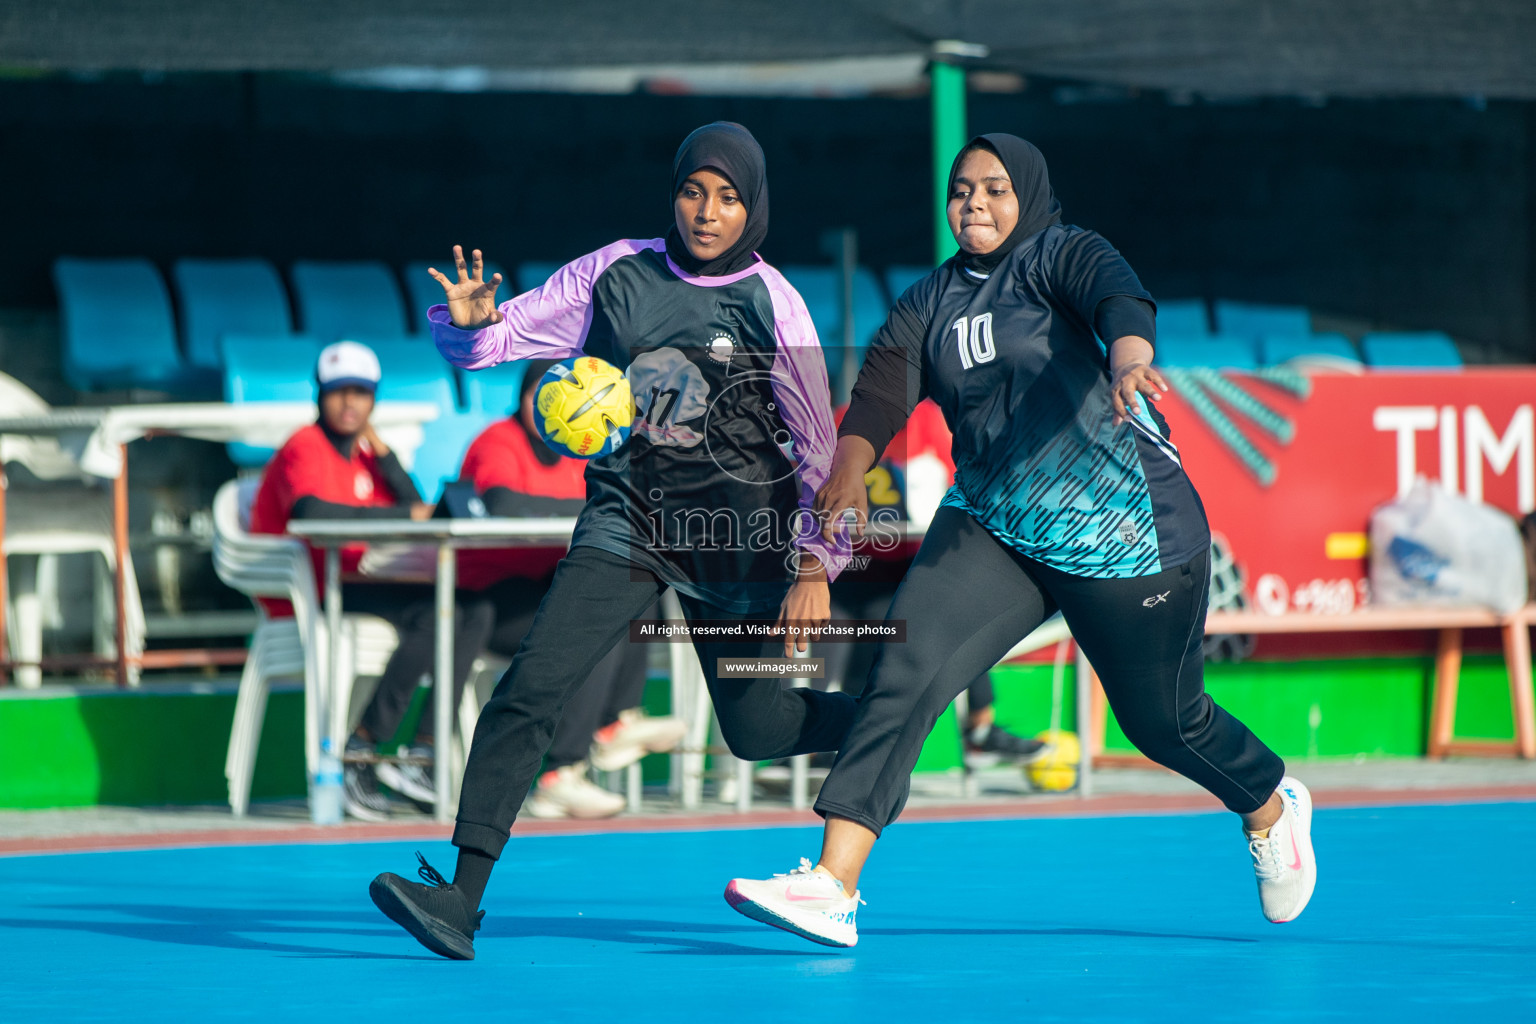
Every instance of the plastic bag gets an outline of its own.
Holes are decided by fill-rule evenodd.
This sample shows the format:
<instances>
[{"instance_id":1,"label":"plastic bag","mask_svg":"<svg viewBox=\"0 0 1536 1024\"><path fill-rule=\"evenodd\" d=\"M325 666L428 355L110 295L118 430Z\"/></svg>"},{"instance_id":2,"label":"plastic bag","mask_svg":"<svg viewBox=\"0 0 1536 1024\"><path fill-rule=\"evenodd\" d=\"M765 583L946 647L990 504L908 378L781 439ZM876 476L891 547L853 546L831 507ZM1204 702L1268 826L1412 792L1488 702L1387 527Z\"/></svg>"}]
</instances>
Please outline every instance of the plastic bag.
<instances>
[{"instance_id":1,"label":"plastic bag","mask_svg":"<svg viewBox=\"0 0 1536 1024\"><path fill-rule=\"evenodd\" d=\"M1373 602L1382 605L1424 605L1483 606L1505 614L1523 607L1528 593L1524 546L1518 526L1510 516L1493 507L1447 492L1421 475L1406 495L1374 510L1370 526L1370 572Z\"/></svg>"}]
</instances>

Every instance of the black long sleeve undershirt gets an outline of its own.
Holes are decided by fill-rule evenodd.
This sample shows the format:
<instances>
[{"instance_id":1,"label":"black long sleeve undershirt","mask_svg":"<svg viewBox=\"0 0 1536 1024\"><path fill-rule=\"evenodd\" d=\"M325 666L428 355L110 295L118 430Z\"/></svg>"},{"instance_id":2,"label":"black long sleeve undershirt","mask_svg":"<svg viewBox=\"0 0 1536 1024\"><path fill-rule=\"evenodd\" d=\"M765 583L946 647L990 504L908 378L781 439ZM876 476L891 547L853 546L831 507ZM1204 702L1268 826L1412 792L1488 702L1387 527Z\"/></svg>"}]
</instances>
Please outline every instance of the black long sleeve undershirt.
<instances>
[{"instance_id":1,"label":"black long sleeve undershirt","mask_svg":"<svg viewBox=\"0 0 1536 1024\"><path fill-rule=\"evenodd\" d=\"M397 519L410 518L410 505L374 506L357 506L326 501L315 496L305 495L295 501L291 513L291 518L298 519Z\"/></svg>"},{"instance_id":2,"label":"black long sleeve undershirt","mask_svg":"<svg viewBox=\"0 0 1536 1024\"><path fill-rule=\"evenodd\" d=\"M504 486L492 486L480 495L490 516L525 518L573 516L580 512L585 503L585 499L575 499L557 498L521 493Z\"/></svg>"},{"instance_id":3,"label":"black long sleeve undershirt","mask_svg":"<svg viewBox=\"0 0 1536 1024\"><path fill-rule=\"evenodd\" d=\"M421 501L419 491L394 452L390 451L377 459L379 471L396 499L396 503L389 506L358 506L327 501L312 495L302 495L294 503L289 517L297 519L396 519L409 518L413 506Z\"/></svg>"},{"instance_id":4,"label":"black long sleeve undershirt","mask_svg":"<svg viewBox=\"0 0 1536 1024\"><path fill-rule=\"evenodd\" d=\"M1151 303L1132 296L1116 295L1105 298L1097 304L1094 316L1094 330L1107 346L1120 338L1131 336L1144 338L1155 347L1156 341L1155 311Z\"/></svg>"},{"instance_id":5,"label":"black long sleeve undershirt","mask_svg":"<svg viewBox=\"0 0 1536 1024\"><path fill-rule=\"evenodd\" d=\"M414 482L392 450L377 459L378 468L386 483L396 497L396 503L405 505L408 509L411 504L421 503L423 499Z\"/></svg>"}]
</instances>

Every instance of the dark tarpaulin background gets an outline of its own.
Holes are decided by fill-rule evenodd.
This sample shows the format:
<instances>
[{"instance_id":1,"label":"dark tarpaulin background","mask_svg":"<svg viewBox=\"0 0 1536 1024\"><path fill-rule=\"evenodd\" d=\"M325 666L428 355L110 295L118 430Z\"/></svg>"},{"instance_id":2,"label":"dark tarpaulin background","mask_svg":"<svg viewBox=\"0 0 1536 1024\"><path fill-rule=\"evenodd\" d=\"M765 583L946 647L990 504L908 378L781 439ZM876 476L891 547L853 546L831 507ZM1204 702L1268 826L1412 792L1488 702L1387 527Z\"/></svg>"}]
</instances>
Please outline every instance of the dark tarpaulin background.
<instances>
[{"instance_id":1,"label":"dark tarpaulin background","mask_svg":"<svg viewBox=\"0 0 1536 1024\"><path fill-rule=\"evenodd\" d=\"M748 123L766 147L774 189L774 224L764 255L778 263L827 261L818 239L826 227L855 226L867 264L924 263L932 251L928 101L921 97L855 99L404 91L339 87L323 71L398 66L526 68L926 53L933 39L955 37L992 47L984 66L1023 69L1030 84L1024 93L971 95L972 129L1015 131L1041 146L1070 221L1101 231L1128 256L1154 294L1295 303L1388 327L1447 330L1464 342L1536 359L1536 9L1532 0L1244 3L1215 0L1024 2L771 3L709 6L588 0L494 8L428 0L235 3L224 0L63 1L0 5L0 92L0 224L0 307L53 308L49 266L57 255L148 256L166 269L179 256L265 256L283 269L296 258L438 260L453 241L482 246L501 263L569 259L621 236L653 236L665 227L661 196L675 144L693 126L719 117ZM133 73L34 75L16 68L77 72L119 68ZM1162 87L1130 95L1113 82Z\"/></svg>"},{"instance_id":2,"label":"dark tarpaulin background","mask_svg":"<svg viewBox=\"0 0 1536 1024\"><path fill-rule=\"evenodd\" d=\"M826 100L688 96L409 92L345 88L285 75L251 73L0 81L0 225L0 307L53 308L50 262L58 255L147 256L165 269L181 256L263 256L285 270L295 258L442 260L453 242L479 246L506 266L525 260L568 260L620 237L652 237L665 229L670 160L685 132L717 117L746 123L765 146L773 192L773 223L763 255L778 263L827 263L818 238L827 227L855 226L863 261L875 267L927 261L932 245L929 121L926 98ZM1068 221L1100 231L1125 253L1154 295L1219 297L1305 304L1317 310L1410 329L1435 329L1533 359L1536 351L1536 102L1401 100L1171 104L1154 94L1111 102L1062 103L1047 85L1020 94L973 94L968 117L974 130L1024 134L1044 151Z\"/></svg>"},{"instance_id":3,"label":"dark tarpaulin background","mask_svg":"<svg viewBox=\"0 0 1536 1024\"><path fill-rule=\"evenodd\" d=\"M926 52L933 40L958 39L990 47L989 66L1067 79L1217 95L1454 96L1536 99L1536 4L1526 0L896 0L849 2L778 0L717 5L665 0L563 0L559 3L469 3L441 0L146 0L135 2L9 0L0 11L0 64L47 69L218 70L329 70L405 66L513 69L649 63L775 61Z\"/></svg>"}]
</instances>

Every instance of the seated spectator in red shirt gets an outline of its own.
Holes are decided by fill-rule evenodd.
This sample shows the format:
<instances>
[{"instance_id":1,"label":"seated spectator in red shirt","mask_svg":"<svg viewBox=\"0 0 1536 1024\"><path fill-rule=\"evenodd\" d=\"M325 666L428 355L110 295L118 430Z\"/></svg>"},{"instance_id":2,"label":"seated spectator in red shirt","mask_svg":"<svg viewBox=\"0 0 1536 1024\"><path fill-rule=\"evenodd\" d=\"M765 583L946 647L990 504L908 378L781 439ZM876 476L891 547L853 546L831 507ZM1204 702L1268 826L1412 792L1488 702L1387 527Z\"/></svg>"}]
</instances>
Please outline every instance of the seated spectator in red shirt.
<instances>
[{"instance_id":1,"label":"seated spectator in red shirt","mask_svg":"<svg viewBox=\"0 0 1536 1024\"><path fill-rule=\"evenodd\" d=\"M593 784L586 776L589 765L604 771L619 771L647 753L672 750L686 731L680 718L648 718L640 707L646 679L646 646L621 641L603 659L564 709L534 791L524 807L532 815L544 818L595 818L615 815L625 808L625 798ZM554 361L536 360L528 362L515 414L488 427L469 447L460 479L471 481L492 516L576 516L585 502L585 461L559 456L539 437L534 420L534 388ZM461 569L474 584L499 579L487 592L496 609L496 623L488 645L493 652L514 656L549 585L560 552L476 552L483 557Z\"/></svg>"},{"instance_id":2,"label":"seated spectator in red shirt","mask_svg":"<svg viewBox=\"0 0 1536 1024\"><path fill-rule=\"evenodd\" d=\"M316 368L320 413L318 422L295 433L275 455L265 470L250 516L253 533L282 534L291 518L427 518L432 513L395 455L380 439L369 422L380 377L379 363L371 348L344 340L323 349ZM393 624L400 638L357 728L345 746L344 806L350 815L365 820L383 820L389 816L389 801L379 789L379 781L420 804L435 800L430 772L435 702L428 700L414 739L399 760L384 759L375 767L376 745L394 739L421 678L432 670L435 645L434 591L427 585L345 581L342 605L349 611L377 615ZM487 599L460 591L455 603L455 701L459 699L475 658L483 650L495 616ZM343 576L356 574L364 548L360 544L343 549ZM317 570L317 581L323 587L324 575ZM324 563L316 551L317 569Z\"/></svg>"}]
</instances>

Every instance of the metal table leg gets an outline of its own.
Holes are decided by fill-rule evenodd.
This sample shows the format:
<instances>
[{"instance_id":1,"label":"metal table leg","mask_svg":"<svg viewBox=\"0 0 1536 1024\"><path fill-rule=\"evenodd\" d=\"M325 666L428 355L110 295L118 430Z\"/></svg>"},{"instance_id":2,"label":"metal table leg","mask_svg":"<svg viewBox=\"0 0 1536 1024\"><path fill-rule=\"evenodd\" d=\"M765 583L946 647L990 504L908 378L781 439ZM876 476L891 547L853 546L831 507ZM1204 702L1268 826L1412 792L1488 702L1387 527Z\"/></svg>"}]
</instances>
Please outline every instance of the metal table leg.
<instances>
[{"instance_id":1,"label":"metal table leg","mask_svg":"<svg viewBox=\"0 0 1536 1024\"><path fill-rule=\"evenodd\" d=\"M128 468L127 445L119 445L120 469L113 485L113 513L114 547L116 558L114 592L115 601L116 679L118 687L127 687L129 680L125 608L126 596L125 562L130 558L128 520Z\"/></svg>"},{"instance_id":2,"label":"metal table leg","mask_svg":"<svg viewBox=\"0 0 1536 1024\"><path fill-rule=\"evenodd\" d=\"M746 813L751 810L752 800L753 779L756 763L736 758L736 768L737 790L735 808L738 813Z\"/></svg>"},{"instance_id":3,"label":"metal table leg","mask_svg":"<svg viewBox=\"0 0 1536 1024\"><path fill-rule=\"evenodd\" d=\"M7 478L5 474L3 463L0 463L0 687L4 687L9 681L9 672L8 649L6 641L6 621L5 616L7 605L8 567L4 546Z\"/></svg>"},{"instance_id":4,"label":"metal table leg","mask_svg":"<svg viewBox=\"0 0 1536 1024\"><path fill-rule=\"evenodd\" d=\"M338 546L330 546L325 549L324 565L325 579L324 611L326 623L326 665L319 696L319 705L314 712L318 725L317 736L329 740L333 755L339 759L343 755L344 741L335 724L338 719L335 709L338 698L338 682L341 678L342 638L342 591L340 579L341 552ZM314 751L314 764L322 766L321 751Z\"/></svg>"},{"instance_id":5,"label":"metal table leg","mask_svg":"<svg viewBox=\"0 0 1536 1024\"><path fill-rule=\"evenodd\" d=\"M437 552L435 659L434 683L435 723L434 780L436 821L445 822L451 820L450 793L449 746L451 742L453 722L453 695L456 681L453 677L454 599L456 584L456 561L454 548L440 542Z\"/></svg>"},{"instance_id":6,"label":"metal table leg","mask_svg":"<svg viewBox=\"0 0 1536 1024\"><path fill-rule=\"evenodd\" d=\"M810 761L810 754L801 754L790 757L790 769L791 773L790 786L791 807L796 810L802 810L809 807L809 783L808 772ZM793 680L793 685L801 687L810 687L811 681L807 676ZM802 660L810 658L812 653L808 644L805 651L795 651L795 657Z\"/></svg>"},{"instance_id":7,"label":"metal table leg","mask_svg":"<svg viewBox=\"0 0 1536 1024\"><path fill-rule=\"evenodd\" d=\"M639 813L643 806L643 771L641 763L637 761L626 768L626 790L627 810L631 813Z\"/></svg>"},{"instance_id":8,"label":"metal table leg","mask_svg":"<svg viewBox=\"0 0 1536 1024\"><path fill-rule=\"evenodd\" d=\"M1075 666L1076 726L1079 741L1078 794L1081 799L1092 796L1093 755L1092 751L1093 731L1091 706L1092 702L1092 672L1087 659L1078 646Z\"/></svg>"}]
</instances>

